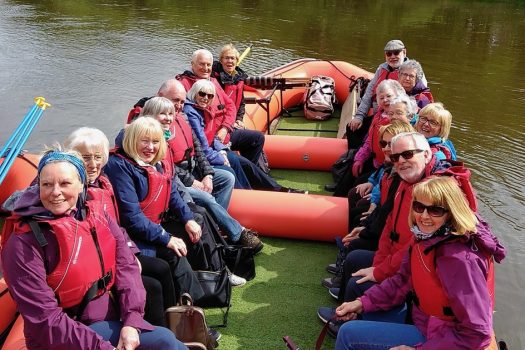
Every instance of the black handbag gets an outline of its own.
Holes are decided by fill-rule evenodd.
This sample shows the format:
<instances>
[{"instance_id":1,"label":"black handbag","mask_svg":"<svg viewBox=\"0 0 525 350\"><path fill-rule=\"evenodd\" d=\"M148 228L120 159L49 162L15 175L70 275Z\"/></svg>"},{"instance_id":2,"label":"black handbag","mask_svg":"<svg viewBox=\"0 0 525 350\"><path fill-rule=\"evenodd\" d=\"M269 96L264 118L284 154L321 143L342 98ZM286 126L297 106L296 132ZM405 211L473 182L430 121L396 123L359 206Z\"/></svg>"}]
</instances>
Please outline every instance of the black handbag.
<instances>
[{"instance_id":1,"label":"black handbag","mask_svg":"<svg viewBox=\"0 0 525 350\"><path fill-rule=\"evenodd\" d=\"M239 245L230 245L226 244L221 247L223 251L223 258L228 268L232 273L236 275L245 278L248 282L256 277L255 268L254 249L250 247L247 247Z\"/></svg>"},{"instance_id":2,"label":"black handbag","mask_svg":"<svg viewBox=\"0 0 525 350\"><path fill-rule=\"evenodd\" d=\"M223 324L217 326L225 327L227 324L227 318L231 303L231 284L229 278L227 269L224 267L219 271L194 271L195 274L204 292L204 296L195 301L195 305L205 308L227 308L223 316Z\"/></svg>"}]
</instances>

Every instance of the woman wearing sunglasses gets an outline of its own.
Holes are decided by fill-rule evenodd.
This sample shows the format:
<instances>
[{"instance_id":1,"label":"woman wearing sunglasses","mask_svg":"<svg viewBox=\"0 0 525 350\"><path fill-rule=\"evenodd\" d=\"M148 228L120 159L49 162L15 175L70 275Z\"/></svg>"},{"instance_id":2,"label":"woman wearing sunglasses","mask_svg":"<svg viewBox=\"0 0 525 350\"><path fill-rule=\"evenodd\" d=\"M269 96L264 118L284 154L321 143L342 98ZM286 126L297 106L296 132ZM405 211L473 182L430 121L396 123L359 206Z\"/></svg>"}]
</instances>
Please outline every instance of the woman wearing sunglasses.
<instances>
[{"instance_id":1,"label":"woman wearing sunglasses","mask_svg":"<svg viewBox=\"0 0 525 350\"><path fill-rule=\"evenodd\" d=\"M187 100L184 106L183 110L186 115L191 126L201 144L209 162L213 165L230 165L235 172L236 178L236 188L277 191L282 192L305 193L305 191L297 190L281 186L276 181L248 159L231 151L216 137L217 133L223 122L218 118L216 118L211 107L215 92L215 88L212 82L205 79L201 79L196 81L187 93Z\"/></svg>"},{"instance_id":2,"label":"woman wearing sunglasses","mask_svg":"<svg viewBox=\"0 0 525 350\"><path fill-rule=\"evenodd\" d=\"M431 149L437 159L449 159L456 160L457 158L456 151L452 142L448 138L450 131L452 119L452 115L448 110L444 108L443 104L438 102L429 104L420 110L415 126L417 131L425 136L431 147Z\"/></svg>"},{"instance_id":3,"label":"woman wearing sunglasses","mask_svg":"<svg viewBox=\"0 0 525 350\"><path fill-rule=\"evenodd\" d=\"M488 349L493 345L492 317L494 306L494 270L493 261L500 262L505 256L505 251L486 223L470 209L468 201L453 177L433 177L414 186L409 222L414 236L414 240L397 273L365 292L364 296L354 301L342 304L336 311L337 318L348 321L340 328L335 349L369 349L372 343L376 349ZM389 309L403 303L411 293L413 325L398 323L388 323L390 319ZM354 320L360 315L376 311L385 311L380 318L382 322Z\"/></svg>"}]
</instances>

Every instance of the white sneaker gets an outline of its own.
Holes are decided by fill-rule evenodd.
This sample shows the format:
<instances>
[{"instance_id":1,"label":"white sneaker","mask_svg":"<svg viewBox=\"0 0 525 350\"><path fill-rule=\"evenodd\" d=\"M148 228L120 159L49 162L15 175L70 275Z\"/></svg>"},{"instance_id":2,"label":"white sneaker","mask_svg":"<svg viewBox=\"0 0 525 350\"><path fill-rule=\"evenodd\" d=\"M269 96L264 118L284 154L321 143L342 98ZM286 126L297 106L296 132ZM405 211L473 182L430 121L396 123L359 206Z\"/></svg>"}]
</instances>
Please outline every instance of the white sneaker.
<instances>
[{"instance_id":1,"label":"white sneaker","mask_svg":"<svg viewBox=\"0 0 525 350\"><path fill-rule=\"evenodd\" d=\"M245 285L247 281L243 278L234 274L230 273L229 275L229 279L232 286L234 287L241 286Z\"/></svg>"}]
</instances>

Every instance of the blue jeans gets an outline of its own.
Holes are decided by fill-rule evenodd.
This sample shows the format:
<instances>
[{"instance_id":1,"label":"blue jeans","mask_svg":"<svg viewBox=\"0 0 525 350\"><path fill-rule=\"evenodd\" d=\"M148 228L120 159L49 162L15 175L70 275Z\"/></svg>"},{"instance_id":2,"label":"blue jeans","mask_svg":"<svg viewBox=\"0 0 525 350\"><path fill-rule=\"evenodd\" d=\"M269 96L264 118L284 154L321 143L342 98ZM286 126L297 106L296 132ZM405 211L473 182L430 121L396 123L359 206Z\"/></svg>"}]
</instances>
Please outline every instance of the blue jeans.
<instances>
[{"instance_id":1,"label":"blue jeans","mask_svg":"<svg viewBox=\"0 0 525 350\"><path fill-rule=\"evenodd\" d=\"M213 177L213 189L212 194L215 198L217 203L221 205L223 208L227 209L229 205L231 199L232 191L234 187L235 181L235 176L228 171L221 169L214 169L215 173Z\"/></svg>"},{"instance_id":2,"label":"blue jeans","mask_svg":"<svg viewBox=\"0 0 525 350\"><path fill-rule=\"evenodd\" d=\"M234 187L237 189L252 189L249 181L241 165L237 156L234 152L228 151L227 153L228 159L230 163L230 166L225 165L213 166L214 169L221 169L229 172L235 176L235 183Z\"/></svg>"},{"instance_id":3,"label":"blue jeans","mask_svg":"<svg viewBox=\"0 0 525 350\"><path fill-rule=\"evenodd\" d=\"M413 346L426 340L422 333L413 325L394 323L371 321L355 320L347 322L341 326L338 333L336 343L335 350L372 350L389 349L396 346L403 345Z\"/></svg>"},{"instance_id":4,"label":"blue jeans","mask_svg":"<svg viewBox=\"0 0 525 350\"><path fill-rule=\"evenodd\" d=\"M235 242L239 240L242 229L242 227L239 222L232 218L224 207L218 204L214 196L204 191L195 188L187 187L188 191L197 205L204 207L208 211L219 226L228 236L231 240Z\"/></svg>"},{"instance_id":5,"label":"blue jeans","mask_svg":"<svg viewBox=\"0 0 525 350\"><path fill-rule=\"evenodd\" d=\"M160 327L155 327L154 331L143 331L139 334L140 346L136 349L147 350L145 349L158 350L187 350L187 347L176 338L172 331L166 328ZM122 324L117 321L100 321L88 326L92 329L105 340L109 341L112 345L116 347L119 341Z\"/></svg>"}]
</instances>

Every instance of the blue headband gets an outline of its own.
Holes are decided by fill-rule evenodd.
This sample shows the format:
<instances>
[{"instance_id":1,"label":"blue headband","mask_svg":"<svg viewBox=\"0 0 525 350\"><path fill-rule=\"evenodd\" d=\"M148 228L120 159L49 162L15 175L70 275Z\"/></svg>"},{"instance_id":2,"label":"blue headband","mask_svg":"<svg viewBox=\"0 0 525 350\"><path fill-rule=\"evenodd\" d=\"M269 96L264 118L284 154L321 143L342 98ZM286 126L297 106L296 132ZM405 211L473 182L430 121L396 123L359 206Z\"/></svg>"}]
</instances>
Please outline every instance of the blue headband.
<instances>
[{"instance_id":1,"label":"blue headband","mask_svg":"<svg viewBox=\"0 0 525 350\"><path fill-rule=\"evenodd\" d=\"M83 161L73 155L58 151L53 151L44 155L40 161L38 167L38 176L39 176L44 166L52 162L63 161L67 162L73 165L76 169L78 173L81 180L82 184L86 184L87 180L86 177L86 173Z\"/></svg>"}]
</instances>

